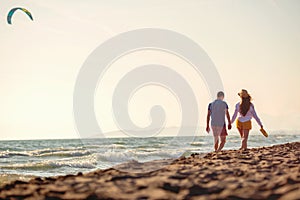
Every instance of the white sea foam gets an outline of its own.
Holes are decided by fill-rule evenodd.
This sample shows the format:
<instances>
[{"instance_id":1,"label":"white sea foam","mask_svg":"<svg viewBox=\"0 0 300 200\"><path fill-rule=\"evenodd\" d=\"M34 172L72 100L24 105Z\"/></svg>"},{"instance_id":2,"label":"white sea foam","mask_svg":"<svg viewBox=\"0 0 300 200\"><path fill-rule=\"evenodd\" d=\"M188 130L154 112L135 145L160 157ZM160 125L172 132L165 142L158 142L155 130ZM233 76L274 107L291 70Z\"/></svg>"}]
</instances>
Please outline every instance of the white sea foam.
<instances>
[{"instance_id":1,"label":"white sea foam","mask_svg":"<svg viewBox=\"0 0 300 200\"><path fill-rule=\"evenodd\" d=\"M59 157L78 156L87 155L91 152L82 147L78 147L76 148L57 148L49 149L51 148L25 151L10 151L8 150L4 151L0 151L0 158L7 158L15 156L37 157L44 157L55 156Z\"/></svg>"},{"instance_id":2,"label":"white sea foam","mask_svg":"<svg viewBox=\"0 0 300 200\"><path fill-rule=\"evenodd\" d=\"M1 165L0 169L4 169L23 170L45 170L49 169L65 167L74 168L95 168L97 164L97 161L95 156L91 155L92 156L83 156L79 158L66 159L56 160L44 160L40 162L30 162L14 164L2 166Z\"/></svg>"}]
</instances>

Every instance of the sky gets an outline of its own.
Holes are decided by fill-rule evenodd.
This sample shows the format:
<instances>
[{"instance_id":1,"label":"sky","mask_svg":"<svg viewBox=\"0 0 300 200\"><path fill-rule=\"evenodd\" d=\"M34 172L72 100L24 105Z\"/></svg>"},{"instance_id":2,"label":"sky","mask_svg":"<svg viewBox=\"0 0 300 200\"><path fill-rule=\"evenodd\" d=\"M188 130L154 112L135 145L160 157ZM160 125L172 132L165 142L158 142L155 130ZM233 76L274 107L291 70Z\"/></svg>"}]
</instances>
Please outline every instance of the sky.
<instances>
[{"instance_id":1,"label":"sky","mask_svg":"<svg viewBox=\"0 0 300 200\"><path fill-rule=\"evenodd\" d=\"M108 39L121 33L141 28L158 28L172 30L187 36L202 47L214 63L221 77L230 113L234 112L234 106L239 100L237 94L240 89L245 88L251 93L256 110L267 130L271 131L284 130L291 131L300 130L300 96L299 89L300 55L300 1L294 0L226 0L222 1L212 0L146 0L142 1L136 0L109 1L91 0L82 1L66 0L37 1L29 0L2 0L0 7L0 87L1 94L0 103L0 140L13 139L34 139L77 138L82 136L77 132L73 114L73 92L77 76L84 62L93 50ZM99 125L107 132L118 130L111 115L110 98L119 78L134 66L152 63L157 63L172 66L191 84L199 104L199 126L204 126L208 102L212 100L201 77L197 77L189 65L174 55L149 50L130 54L115 62L109 69L101 81L103 88L95 91L95 111ZM152 85L136 92L129 104L130 118L138 125L143 127L150 123L149 110L155 104L163 105L166 111L166 127L180 127L180 107L175 97L168 90ZM6 21L7 12L14 7L24 7L32 13L34 20L32 22L23 12L16 12L10 26Z\"/></svg>"}]
</instances>

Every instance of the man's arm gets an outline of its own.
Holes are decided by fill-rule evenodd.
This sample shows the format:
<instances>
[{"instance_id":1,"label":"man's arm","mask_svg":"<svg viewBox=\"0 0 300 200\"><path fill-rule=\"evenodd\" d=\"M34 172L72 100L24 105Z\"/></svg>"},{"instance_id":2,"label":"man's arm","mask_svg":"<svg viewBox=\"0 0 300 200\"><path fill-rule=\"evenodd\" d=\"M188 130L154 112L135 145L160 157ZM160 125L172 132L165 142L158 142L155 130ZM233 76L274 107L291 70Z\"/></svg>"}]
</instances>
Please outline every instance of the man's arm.
<instances>
[{"instance_id":1,"label":"man's arm","mask_svg":"<svg viewBox=\"0 0 300 200\"><path fill-rule=\"evenodd\" d=\"M228 109L226 109L226 115L228 123L228 129L230 130L232 128L231 124L230 115Z\"/></svg>"},{"instance_id":2,"label":"man's arm","mask_svg":"<svg viewBox=\"0 0 300 200\"><path fill-rule=\"evenodd\" d=\"M206 130L208 134L210 131L209 122L210 124L210 118L211 112L212 111L208 110L207 117L207 123Z\"/></svg>"}]
</instances>

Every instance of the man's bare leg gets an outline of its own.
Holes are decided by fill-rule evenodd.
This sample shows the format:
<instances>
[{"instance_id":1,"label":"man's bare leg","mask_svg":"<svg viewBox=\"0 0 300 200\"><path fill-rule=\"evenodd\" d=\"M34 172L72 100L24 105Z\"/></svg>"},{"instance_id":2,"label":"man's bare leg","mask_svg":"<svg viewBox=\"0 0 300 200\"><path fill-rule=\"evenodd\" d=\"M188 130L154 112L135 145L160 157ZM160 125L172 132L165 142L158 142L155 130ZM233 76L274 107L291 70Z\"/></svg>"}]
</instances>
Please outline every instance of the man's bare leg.
<instances>
[{"instance_id":1,"label":"man's bare leg","mask_svg":"<svg viewBox=\"0 0 300 200\"><path fill-rule=\"evenodd\" d=\"M214 136L214 148L216 152L218 150L219 142L219 137L218 136Z\"/></svg>"},{"instance_id":2,"label":"man's bare leg","mask_svg":"<svg viewBox=\"0 0 300 200\"><path fill-rule=\"evenodd\" d=\"M226 136L220 136L221 140L220 144L217 150L217 151L221 151L224 146L226 142Z\"/></svg>"}]
</instances>

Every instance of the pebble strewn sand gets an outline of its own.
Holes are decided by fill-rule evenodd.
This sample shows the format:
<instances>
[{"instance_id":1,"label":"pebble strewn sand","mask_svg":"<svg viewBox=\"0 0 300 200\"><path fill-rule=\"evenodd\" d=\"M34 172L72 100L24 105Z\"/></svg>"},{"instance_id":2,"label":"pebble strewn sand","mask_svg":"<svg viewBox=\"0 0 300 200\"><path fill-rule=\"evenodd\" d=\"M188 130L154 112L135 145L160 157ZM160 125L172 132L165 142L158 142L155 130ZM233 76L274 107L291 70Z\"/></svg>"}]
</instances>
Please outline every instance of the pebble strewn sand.
<instances>
[{"instance_id":1,"label":"pebble strewn sand","mask_svg":"<svg viewBox=\"0 0 300 200\"><path fill-rule=\"evenodd\" d=\"M33 179L28 182L16 181L10 184L3 186L0 190L0 199L113 199L280 199L285 200L300 199L300 142L296 142L271 147L255 148L246 151L234 150L225 151L217 153L210 153L204 156L200 155L193 155L187 158L180 158L163 168L156 171L144 173L142 171L146 168L150 168L162 161L151 162L144 165L137 163L131 163L118 167L130 167L141 173L125 172L119 171L115 169L99 170L91 173L47 178L37 178Z\"/></svg>"}]
</instances>

